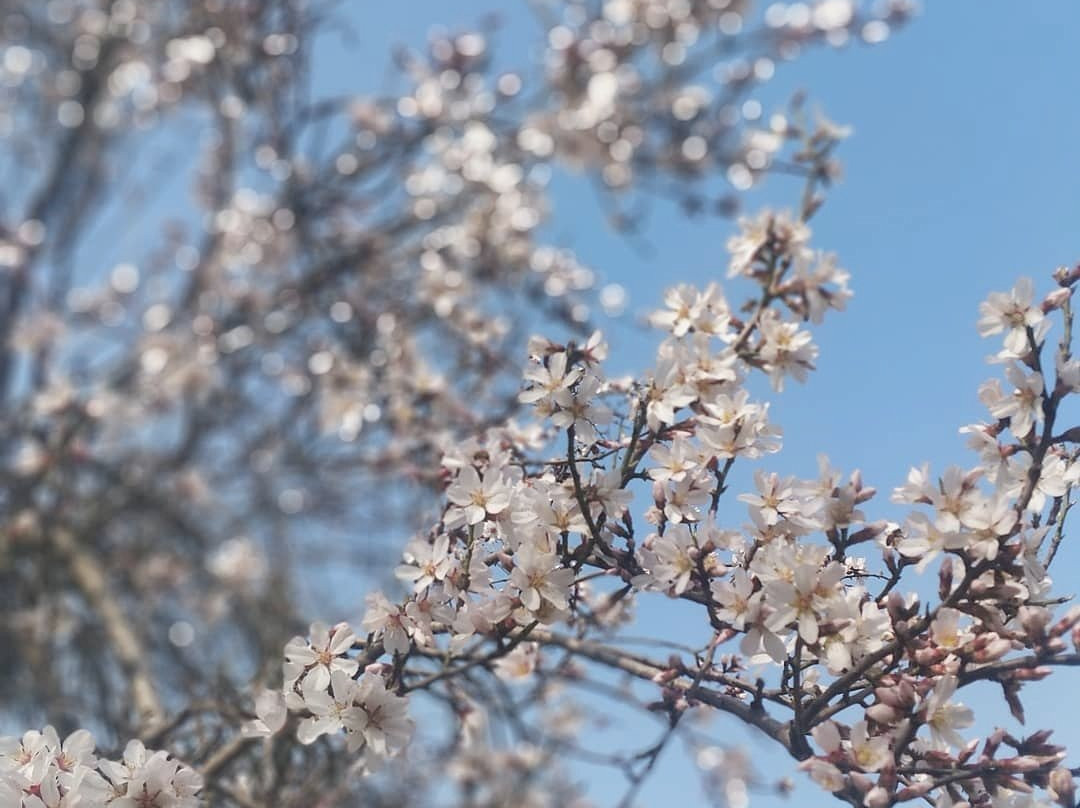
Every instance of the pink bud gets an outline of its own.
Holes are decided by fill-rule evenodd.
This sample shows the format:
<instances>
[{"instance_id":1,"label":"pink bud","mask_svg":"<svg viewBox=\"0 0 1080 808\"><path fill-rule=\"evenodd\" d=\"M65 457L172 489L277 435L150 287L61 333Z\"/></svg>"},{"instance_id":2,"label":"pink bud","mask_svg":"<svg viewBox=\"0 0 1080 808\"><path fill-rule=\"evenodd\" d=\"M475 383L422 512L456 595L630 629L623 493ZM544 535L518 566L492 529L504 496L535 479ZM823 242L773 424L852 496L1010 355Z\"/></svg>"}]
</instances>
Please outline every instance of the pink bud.
<instances>
[{"instance_id":1,"label":"pink bud","mask_svg":"<svg viewBox=\"0 0 1080 808\"><path fill-rule=\"evenodd\" d=\"M1019 607L1018 618L1030 638L1038 640L1045 636L1046 629L1050 619L1050 613L1046 608L1027 605Z\"/></svg>"},{"instance_id":2,"label":"pink bud","mask_svg":"<svg viewBox=\"0 0 1080 808\"><path fill-rule=\"evenodd\" d=\"M980 663L989 662L999 659L1011 650L1012 646L1011 641L999 637L987 643L985 648L975 653L975 660Z\"/></svg>"},{"instance_id":3,"label":"pink bud","mask_svg":"<svg viewBox=\"0 0 1080 808\"><path fill-rule=\"evenodd\" d=\"M1071 297L1071 290L1067 288L1058 288L1049 293L1044 300L1042 304L1042 309L1045 314L1061 307Z\"/></svg>"},{"instance_id":4,"label":"pink bud","mask_svg":"<svg viewBox=\"0 0 1080 808\"><path fill-rule=\"evenodd\" d=\"M1020 681L1037 681L1045 678L1050 675L1051 669L1044 666L1028 669L1018 669L1012 675L1013 680Z\"/></svg>"},{"instance_id":5,"label":"pink bud","mask_svg":"<svg viewBox=\"0 0 1080 808\"><path fill-rule=\"evenodd\" d=\"M919 665L926 666L930 666L939 661L947 654L944 650L932 647L926 647L916 651L914 655L915 660Z\"/></svg>"},{"instance_id":6,"label":"pink bud","mask_svg":"<svg viewBox=\"0 0 1080 808\"><path fill-rule=\"evenodd\" d=\"M976 738L968 742L961 750L957 757L958 762L964 762L970 758L977 748L979 744L979 740Z\"/></svg>"},{"instance_id":7,"label":"pink bud","mask_svg":"<svg viewBox=\"0 0 1080 808\"><path fill-rule=\"evenodd\" d=\"M1067 646L1065 642L1059 638L1053 638L1045 643L1046 650L1054 654L1062 653L1066 650Z\"/></svg>"},{"instance_id":8,"label":"pink bud","mask_svg":"<svg viewBox=\"0 0 1080 808\"><path fill-rule=\"evenodd\" d=\"M890 795L882 786L876 786L869 791L864 799L864 805L868 808L886 808L891 804Z\"/></svg>"},{"instance_id":9,"label":"pink bud","mask_svg":"<svg viewBox=\"0 0 1080 808\"><path fill-rule=\"evenodd\" d=\"M953 567L952 563L943 563L940 569L939 576L939 597L944 600L951 591L953 582Z\"/></svg>"},{"instance_id":10,"label":"pink bud","mask_svg":"<svg viewBox=\"0 0 1080 808\"><path fill-rule=\"evenodd\" d=\"M849 544L854 544L872 540L880 533L884 526L884 522L875 522L864 527L850 535L848 541Z\"/></svg>"},{"instance_id":11,"label":"pink bud","mask_svg":"<svg viewBox=\"0 0 1080 808\"><path fill-rule=\"evenodd\" d=\"M909 679L904 679L898 684L897 689L903 705L909 707L913 707L917 699L917 693L915 687Z\"/></svg>"},{"instance_id":12,"label":"pink bud","mask_svg":"<svg viewBox=\"0 0 1080 808\"><path fill-rule=\"evenodd\" d=\"M901 623L906 619L906 610L903 596L899 593L894 591L889 594L886 603L886 609L894 625Z\"/></svg>"},{"instance_id":13,"label":"pink bud","mask_svg":"<svg viewBox=\"0 0 1080 808\"><path fill-rule=\"evenodd\" d=\"M922 797L935 787L932 780L924 780L902 789L896 794L897 802L904 802Z\"/></svg>"},{"instance_id":14,"label":"pink bud","mask_svg":"<svg viewBox=\"0 0 1080 808\"><path fill-rule=\"evenodd\" d=\"M879 703L871 706L866 711L866 716L879 724L886 725L891 725L896 721L899 716L896 710L888 705Z\"/></svg>"},{"instance_id":15,"label":"pink bud","mask_svg":"<svg viewBox=\"0 0 1080 808\"><path fill-rule=\"evenodd\" d=\"M1007 771L1024 772L1032 771L1040 767L1042 764L1037 758L1030 756L1021 756L997 761L999 765Z\"/></svg>"},{"instance_id":16,"label":"pink bud","mask_svg":"<svg viewBox=\"0 0 1080 808\"><path fill-rule=\"evenodd\" d=\"M1049 774L1049 788L1056 801L1064 808L1073 808L1076 802L1075 791L1075 783L1071 773L1067 768L1057 767Z\"/></svg>"},{"instance_id":17,"label":"pink bud","mask_svg":"<svg viewBox=\"0 0 1080 808\"><path fill-rule=\"evenodd\" d=\"M1070 273L1070 268L1065 266L1059 266L1053 273L1053 278L1059 285L1066 286Z\"/></svg>"},{"instance_id":18,"label":"pink bud","mask_svg":"<svg viewBox=\"0 0 1080 808\"><path fill-rule=\"evenodd\" d=\"M902 708L903 704L899 693L893 688L879 688L875 690L875 695L880 703L897 708Z\"/></svg>"},{"instance_id":19,"label":"pink bud","mask_svg":"<svg viewBox=\"0 0 1080 808\"><path fill-rule=\"evenodd\" d=\"M1000 783L1001 787L1017 792L1028 794L1033 793L1034 789L1024 780L1007 776L1002 776Z\"/></svg>"},{"instance_id":20,"label":"pink bud","mask_svg":"<svg viewBox=\"0 0 1080 808\"><path fill-rule=\"evenodd\" d=\"M664 484L658 480L653 483L653 498L657 508L662 509L666 502L666 488Z\"/></svg>"},{"instance_id":21,"label":"pink bud","mask_svg":"<svg viewBox=\"0 0 1080 808\"><path fill-rule=\"evenodd\" d=\"M870 777L860 772L851 772L849 776L855 788L862 793L868 792L874 785Z\"/></svg>"},{"instance_id":22,"label":"pink bud","mask_svg":"<svg viewBox=\"0 0 1080 808\"><path fill-rule=\"evenodd\" d=\"M1050 636L1059 636L1079 625L1080 625L1080 606L1073 606L1066 614L1063 618L1054 625L1050 632Z\"/></svg>"},{"instance_id":23,"label":"pink bud","mask_svg":"<svg viewBox=\"0 0 1080 808\"><path fill-rule=\"evenodd\" d=\"M878 702L894 708L900 712L905 712L915 705L916 693L912 683L905 678L897 682L893 682L890 686L880 687L873 691Z\"/></svg>"},{"instance_id":24,"label":"pink bud","mask_svg":"<svg viewBox=\"0 0 1080 808\"><path fill-rule=\"evenodd\" d=\"M983 751L983 758L987 759L991 759L995 756L996 752L1003 740L1005 734L1003 729L999 728L987 738Z\"/></svg>"}]
</instances>

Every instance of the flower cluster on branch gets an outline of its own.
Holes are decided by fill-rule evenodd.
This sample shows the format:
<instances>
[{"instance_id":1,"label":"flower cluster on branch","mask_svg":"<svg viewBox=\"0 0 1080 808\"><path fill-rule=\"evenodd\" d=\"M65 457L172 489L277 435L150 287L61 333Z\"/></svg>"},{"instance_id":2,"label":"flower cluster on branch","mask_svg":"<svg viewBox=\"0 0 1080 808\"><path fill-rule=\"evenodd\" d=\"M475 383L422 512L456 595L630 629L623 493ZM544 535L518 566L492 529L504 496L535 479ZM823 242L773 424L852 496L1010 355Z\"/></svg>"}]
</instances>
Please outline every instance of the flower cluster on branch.
<instances>
[{"instance_id":1,"label":"flower cluster on branch","mask_svg":"<svg viewBox=\"0 0 1080 808\"><path fill-rule=\"evenodd\" d=\"M958 699L962 687L987 680L999 684L1014 715L1022 721L1021 688L1059 665L1077 664L1080 608L1056 614L1047 569L1056 552L1080 467L1068 433L1055 422L1061 401L1080 388L1071 353L1071 298L1080 270L1059 270L1056 290L1036 301L1029 280L983 304L980 332L1004 337L1004 347L991 361L1004 363L1008 389L995 379L981 389L994 421L965 427L978 461L933 477L926 467L912 469L892 500L917 507L903 524L866 516L876 492L855 472L846 478L822 457L818 479L800 480L757 469L753 492L735 497L746 506L749 523L729 526L722 508L733 464L779 452L779 429L767 420L768 404L751 401L746 379L760 371L780 390L786 377L804 378L817 351L802 323L845 303L848 277L830 257L809 272L807 209L798 217L770 213L746 222L731 244L734 272L759 284L758 294L736 312L718 287L672 289L653 321L668 331L653 371L632 382L608 380L602 370L608 347L597 333L583 346L533 339L521 400L533 406L536 423L490 430L444 456L447 486L444 516L429 534L411 541L396 575L413 589L403 602L371 594L362 639L340 626L329 645L323 627L287 649L284 700L305 716L298 737L311 740L310 726L330 726L323 700L306 706L304 676L325 686L335 674L355 688L349 674L379 681L379 693L455 692L454 679L472 680L479 668L505 680L527 679L542 670L545 649L561 648L602 680L604 668L656 683L673 729L687 709L711 707L734 714L780 742L820 786L853 804L874 808L929 797L940 807L963 804L1037 805L1036 788L1071 806L1071 778L1046 731L1019 738L1000 728L985 738L968 736L976 715ZM694 603L707 644L692 659L649 660L620 646L618 632L658 594ZM936 562L936 600L901 586ZM385 718L406 737L399 700ZM1062 341L1047 347L1053 316L1062 320ZM371 715L360 696L349 696L346 709ZM646 530L634 522L643 509Z\"/></svg>"},{"instance_id":2,"label":"flower cluster on branch","mask_svg":"<svg viewBox=\"0 0 1080 808\"><path fill-rule=\"evenodd\" d=\"M170 757L166 751L149 751L139 740L132 740L127 745L120 760L108 760L95 756L95 740L87 730L77 730L61 742L54 727L49 726L40 731L28 731L20 738L0 737L0 804L14 808L64 808L77 805L83 808L140 808L147 805L174 808L196 808L200 803L198 796L203 784L201 774Z\"/></svg>"}]
</instances>

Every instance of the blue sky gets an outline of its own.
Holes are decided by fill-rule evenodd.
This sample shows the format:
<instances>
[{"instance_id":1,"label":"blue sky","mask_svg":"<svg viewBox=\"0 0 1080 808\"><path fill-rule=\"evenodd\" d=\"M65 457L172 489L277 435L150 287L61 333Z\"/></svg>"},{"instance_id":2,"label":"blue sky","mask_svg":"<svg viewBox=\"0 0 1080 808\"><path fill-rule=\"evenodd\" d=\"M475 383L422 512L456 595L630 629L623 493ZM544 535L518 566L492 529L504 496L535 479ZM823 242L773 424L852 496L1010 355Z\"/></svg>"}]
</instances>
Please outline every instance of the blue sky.
<instances>
[{"instance_id":1,"label":"blue sky","mask_svg":"<svg viewBox=\"0 0 1080 808\"><path fill-rule=\"evenodd\" d=\"M837 468L862 468L866 480L880 489L880 502L867 508L876 518L901 516L886 498L910 466L929 460L935 469L973 461L956 428L985 417L975 391L996 370L982 361L995 347L975 334L976 307L989 291L1009 288L1019 275L1031 275L1045 292L1052 269L1078 260L1080 153L1080 80L1073 31L1080 30L1080 4L1066 0L1018 3L1001 0L929 1L921 16L882 45L813 52L782 68L765 98L767 108L801 87L836 121L854 126L854 134L839 151L846 175L814 222L816 246L835 251L852 274L851 308L816 330L822 353L818 371L804 387L793 387L774 403L773 416L785 429L785 451L765 464L782 472L813 476L817 452L826 451ZM653 307L666 285L681 281L703 284L722 277L730 223L718 220L687 221L669 205L655 205L649 230L653 253L645 258L606 229L589 190L556 193L555 208L557 235L606 278L628 288L633 312ZM507 64L539 35L527 5L482 0L411 0L407 3L358 3L345 6L357 32L351 44L327 43L316 72L318 86L327 92L383 89L392 44L421 44L431 24L464 25L499 7L506 23L495 47ZM651 806L676 795L694 805L701 797L677 746L639 802ZM615 364L626 369L646 367L656 340L624 324L610 329ZM1066 670L1028 697L1029 729L1052 726L1071 676ZM753 200L778 206L793 204L799 189L789 181L771 179ZM794 768L762 741L751 747L762 769L773 776ZM814 788L801 788L792 799L754 798L754 806L824 804ZM1078 556L1071 550L1057 561L1059 592L1071 594ZM591 791L601 806L615 802L614 781L597 775ZM1080 728L1059 725L1057 734L1080 749ZM664 626L659 618L643 618L641 633Z\"/></svg>"}]
</instances>

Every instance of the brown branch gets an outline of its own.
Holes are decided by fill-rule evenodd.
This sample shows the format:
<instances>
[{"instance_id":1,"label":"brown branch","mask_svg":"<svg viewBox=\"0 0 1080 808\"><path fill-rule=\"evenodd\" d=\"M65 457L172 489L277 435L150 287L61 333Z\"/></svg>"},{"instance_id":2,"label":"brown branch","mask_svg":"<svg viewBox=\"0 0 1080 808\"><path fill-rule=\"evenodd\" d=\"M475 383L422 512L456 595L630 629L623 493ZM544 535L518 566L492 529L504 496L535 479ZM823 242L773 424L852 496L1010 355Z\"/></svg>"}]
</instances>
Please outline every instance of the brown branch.
<instances>
[{"instance_id":1,"label":"brown branch","mask_svg":"<svg viewBox=\"0 0 1080 808\"><path fill-rule=\"evenodd\" d=\"M789 724L778 720L769 715L762 709L733 696L727 695L683 679L675 678L664 685L679 691L688 698L708 705L729 714L754 727L782 745L789 753L796 757ZM532 631L533 638L542 644L560 647L607 667L622 671L645 681L654 682L658 675L668 672L667 668L626 654L615 648L537 628Z\"/></svg>"},{"instance_id":2,"label":"brown branch","mask_svg":"<svg viewBox=\"0 0 1080 808\"><path fill-rule=\"evenodd\" d=\"M113 595L103 565L67 529L58 528L51 532L51 541L60 556L67 563L73 579L89 606L101 621L111 649L129 681L130 698L136 712L137 724L148 732L165 721L165 714L148 663L149 657L135 628Z\"/></svg>"}]
</instances>

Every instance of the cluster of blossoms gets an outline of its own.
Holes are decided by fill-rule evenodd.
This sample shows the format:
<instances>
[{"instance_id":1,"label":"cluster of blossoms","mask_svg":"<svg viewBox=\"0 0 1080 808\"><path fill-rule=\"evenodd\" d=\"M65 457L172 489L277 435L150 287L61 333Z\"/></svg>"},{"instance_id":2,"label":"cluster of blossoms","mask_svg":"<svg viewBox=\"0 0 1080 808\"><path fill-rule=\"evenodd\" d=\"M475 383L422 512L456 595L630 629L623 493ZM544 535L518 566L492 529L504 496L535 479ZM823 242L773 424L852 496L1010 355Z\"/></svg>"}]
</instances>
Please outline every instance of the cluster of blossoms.
<instances>
[{"instance_id":1,"label":"cluster of blossoms","mask_svg":"<svg viewBox=\"0 0 1080 808\"><path fill-rule=\"evenodd\" d=\"M419 726L418 694L449 708L460 726L441 762L474 803L579 805L552 758L573 745L579 716L562 692L587 684L632 704L613 676L636 681L645 711L665 718L664 736L641 754L607 759L639 784L686 713L711 709L738 717L782 745L822 787L855 806L933 799L938 807L1035 808L1050 800L1075 808L1072 775L1048 732L972 735L977 717L958 694L973 682L994 682L1019 721L1023 685L1080 659L1080 610L1057 612L1049 575L1079 476L1080 430L1057 425L1065 397L1080 390L1080 363L1071 357L1072 295L1080 270L1059 270L1054 291L1040 300L1028 280L982 305L979 333L1002 338L1002 375L979 388L990 419L963 428L978 459L971 468L912 469L892 500L913 510L899 522L867 516L876 489L822 459L816 479L794 479L755 465L752 489L725 500L738 470L780 452L780 431L751 381L760 372L776 392L808 377L819 355L809 327L851 297L836 257L809 246L818 185L836 176L831 151L845 131L825 120L765 113L752 92L808 43L879 42L910 10L905 0L884 1L868 12L852 0L770 4L758 23L743 0L568 0L550 26L536 93L519 74L492 75L488 41L475 32L435 37L426 55L402 57L408 86L400 96L284 109L305 69L294 2L192 3L190 16L165 2L113 1L106 10L54 0L6 16L0 94L16 112L32 87L69 137L42 138L39 117L0 112L0 129L26 143L29 155L55 144L57 174L11 207L26 212L0 239L0 391L12 404L2 465L4 588L18 608L19 645L47 660L86 624L104 633L111 650L63 648L93 662L106 706L112 679L125 683L141 727L201 734L197 704L168 724L151 662L180 660L199 623L238 619L244 638L273 635L272 618L291 613L260 546L305 532L313 522L361 524L357 474L405 471L442 489L446 499L433 529L409 542L396 573L408 595L371 594L358 626L316 624L285 647L282 685L257 697L254 716L217 756L191 737L216 792L239 806L292 785L295 794L348 758L365 772L394 767ZM740 219L727 277L755 294L736 306L719 285L673 287L651 322L665 332L652 369L637 379L609 378L602 334L577 342L533 338L519 396L508 398L505 345L515 323L494 304L536 302L576 329L589 317L579 293L596 280L571 252L541 242L553 170L580 167L610 189L616 225L635 224L620 206L644 178L692 211L735 211L731 190L747 190L787 150L810 183L801 210ZM200 103L206 130L195 233L180 229L158 253L73 285L66 268L100 177L70 166L105 164L116 135ZM85 730L61 740L49 729L0 742L0 803L30 807L181 808L198 804L201 774L132 740L119 763L99 759ZM666 596L697 615L702 645L654 659L620 635L638 610ZM149 651L124 615L126 603L145 604L171 645ZM552 704L543 733L530 737L517 707ZM267 739L265 762L222 776L257 738ZM305 152L305 126L325 123L342 141ZM936 565L937 599L900 586ZM533 420L492 426L492 413L525 405ZM524 741L499 749L492 722L511 724ZM697 757L711 779L722 768L708 746ZM28 687L56 700L51 676ZM1056 317L1065 326L1057 349L1047 343ZM730 795L751 775L732 767ZM282 773L312 763L315 777Z\"/></svg>"},{"instance_id":2,"label":"cluster of blossoms","mask_svg":"<svg viewBox=\"0 0 1080 808\"><path fill-rule=\"evenodd\" d=\"M324 734L344 732L347 741L348 752L362 754L363 766L368 771L376 769L384 759L400 751L408 741L413 729L407 714L407 700L387 690L381 666L373 665L361 672L357 660L348 656L357 638L345 622L331 627L316 622L310 628L309 638L295 637L285 648L284 685L281 691L265 691L256 702L257 719L244 726L243 731L247 737L265 737L275 734L284 726L289 711L306 714L295 730L297 738L302 744L311 744Z\"/></svg>"},{"instance_id":3,"label":"cluster of blossoms","mask_svg":"<svg viewBox=\"0 0 1080 808\"><path fill-rule=\"evenodd\" d=\"M408 479L418 497L441 486L440 450L516 409L518 337L546 321L587 333L599 275L552 238L551 178L578 172L601 188L615 228L631 232L641 224L644 198L674 196L688 211L733 215L743 192L782 161L784 171L806 169L798 153L837 134L825 121L809 122L797 106L773 116L758 97L784 64L811 47L878 41L910 14L909 2L837 0L761 8L743 0L553 2L533 66L524 53L496 53L490 31L439 31L417 52L399 53L389 90L354 85L330 98L308 91L314 56L339 29L326 4L281 0L115 1L13 0L0 11L0 131L12 145L0 158L11 188L0 233L0 489L0 589L10 593L12 643L22 649L2 681L41 709L62 697L74 714L109 716L106 729L122 738L167 718L165 704L191 703L206 694L200 675L160 676L198 647L207 670L228 670L232 688L294 629L299 587L279 586L323 574L324 553L296 553L289 569L270 570L275 543L298 547L400 514L396 497L355 497L355 487ZM590 401L600 376L588 374L550 399L554 428L572 424L587 442L608 426ZM774 351L762 357L780 378L814 359L784 324L761 322ZM60 656L107 684L96 690L32 674L33 661ZM686 521L701 498L700 473L678 481L664 508ZM717 399L713 441L770 443L766 424L755 439L720 422L743 406L736 398L729 413ZM670 394L649 406L650 420L674 405L687 382L657 377ZM665 373L703 346L691 339L670 357ZM172 164L191 169L161 183L156 172ZM626 301L614 282L598 301ZM104 632L108 645L67 641ZM237 646L219 639L230 633L257 640ZM819 271L801 257L790 275Z\"/></svg>"},{"instance_id":4,"label":"cluster of blossoms","mask_svg":"<svg viewBox=\"0 0 1080 808\"><path fill-rule=\"evenodd\" d=\"M553 676L579 683L591 668L618 671L659 688L671 733L690 708L711 707L734 714L783 745L819 785L851 804L876 808L927 797L943 808L982 803L1020 808L1041 806L1035 788L1071 808L1072 778L1047 731L1020 737L1004 729L968 740L977 717L956 695L973 682L997 682L1013 714L1022 721L1021 688L1057 664L1075 664L1080 643L1080 608L1056 615L1047 570L1060 544L1071 490L1080 477L1074 431L1056 424L1060 402L1080 389L1080 374L1066 338L1057 346L1053 371L1043 359L1051 314L1060 313L1071 333L1071 297L1080 269L1056 272L1057 289L1038 302L1028 281L982 305L981 333L1004 336L1004 347L991 360L1005 365L1005 379L984 384L981 395L995 421L965 427L979 463L932 477L928 467L912 469L892 500L920 507L902 523L866 517L874 492L857 471L845 477L822 456L816 479L795 479L757 468L753 490L739 495L749 521L729 528L721 506L736 461L757 461L780 450L780 432L746 384L759 371L779 390L787 377L803 379L817 354L804 324L846 304L848 276L831 257L808 248L810 205L796 215L770 212L743 221L731 243L731 273L759 286L747 305L733 308L718 286L673 288L652 321L666 332L653 370L635 381L606 378L607 343L595 332L583 345L533 338L520 401L533 408L534 423L505 425L447 447L442 462L446 501L436 526L410 542L395 575L411 590L402 601L372 592L359 637L347 623L316 625L286 646L282 688L262 693L242 738L274 737L287 727L304 747L339 736L361 771L374 771L405 750L414 732L410 694L440 691L462 723L449 768L462 786L475 790L490 771L478 759L491 756L486 712L468 692L480 671L512 685ZM26 800L107 784L115 801L138 789L192 799L199 778L166 757L129 746L126 780L113 764L69 772L90 755L89 737L77 733L63 748L30 735L12 755ZM633 608L658 594L688 602L711 639L692 661L651 659L621 648L617 630L633 622ZM922 572L938 561L937 602L899 588L906 571ZM514 771L551 774L544 754L526 744L503 753ZM875 548L882 567L854 552L859 547ZM482 787L514 790L513 781L494 778ZM541 687L533 698L546 703L559 688ZM566 653L562 664L545 657L548 647Z\"/></svg>"},{"instance_id":5,"label":"cluster of blossoms","mask_svg":"<svg viewBox=\"0 0 1080 808\"><path fill-rule=\"evenodd\" d=\"M824 753L803 763L817 781L831 791L863 793L865 805L876 806L934 794L939 808L976 804L1027 806L1047 805L1031 792L1040 785L1059 805L1072 806L1075 798L1071 772L1061 766L1065 750L1050 743L1048 731L1018 738L1000 728L985 739L982 752L976 754L980 741L960 734L975 724L975 712L954 699L957 688L975 681L999 682L1013 715L1022 723L1024 715L1019 693L1024 682L1045 678L1054 662L1066 663L1068 646L1080 644L1080 608L1055 617L1048 570L1063 536L1063 522L1080 469L1068 429L1058 433L1054 421L1062 400L1080 389L1068 339L1072 322L1071 299L1080 271L1063 268L1054 274L1058 287L1042 300L1035 299L1032 281L1022 278L1010 293L993 293L981 307L980 335L1003 335L1003 347L989 361L1005 364L1006 387L996 378L982 385L979 396L995 420L963 427L980 459L973 468L950 467L940 478L932 477L927 466L912 469L892 498L897 503L928 506L884 531L883 558L890 572L884 603L896 640L859 672L869 686L863 718L846 728L825 720L810 730ZM889 592L907 565L925 570L939 555L939 604L923 607L917 597ZM1043 350L1054 311L1062 312L1066 336L1054 352L1054 382L1046 381ZM1011 757L999 754L1003 746L1012 750Z\"/></svg>"},{"instance_id":6,"label":"cluster of blossoms","mask_svg":"<svg viewBox=\"0 0 1080 808\"><path fill-rule=\"evenodd\" d=\"M934 479L926 468L912 470L893 501L928 506L901 523L868 519L864 511L875 492L857 472L845 477L822 457L817 479L801 480L758 469L752 492L739 495L750 521L739 528L723 528L720 504L735 460L756 460L779 450L779 431L745 385L749 373L760 370L780 390L786 377L804 378L818 352L802 323L845 305L848 278L832 257L809 250L806 209L799 216L771 212L745 222L731 244L731 274L758 282L761 293L737 314L718 287L671 289L652 322L668 331L653 372L635 382L605 378L606 342L596 333L582 346L534 338L521 401L533 406L536 424L507 426L453 447L445 453L446 506L433 531L410 542L396 576L412 588L400 603L379 592L368 597L364 642L344 628L289 646L285 699L309 716L297 727L301 741L342 727L353 746L368 743L363 692L403 694L481 665L508 682L529 679L543 668L542 649L548 644L661 685L674 725L687 706L706 704L733 712L783 743L818 783L847 801L875 808L932 794L943 807L992 796L995 805L1034 805L1033 786L1067 798L1071 780L1046 732L1020 739L1000 728L980 752L963 734L976 720L955 694L974 681L998 681L1018 718L1022 683L1045 676L1044 665L1067 661L1067 637L1080 642L1080 609L1055 617L1046 569L1058 545L1069 491L1080 477L1076 454L1053 424L1059 403L1080 384L1066 344L1058 349L1056 381L1044 383L1041 355L1052 311L1071 319L1069 301L1080 271L1060 271L1057 291L1035 303L1029 281L983 305L982 333L1005 335L1005 348L993 359L1005 363L1011 393L994 381L981 393L996 421L966 427L981 462ZM680 661L650 662L596 641L632 619L631 605L650 591L696 603L713 638L697 667ZM896 589L906 569L923 570L940 555L938 604ZM639 539L635 525L634 499L651 490L643 518L654 530ZM403 699L391 699L394 729L398 746L407 736ZM883 571L850 551L861 545L877 548ZM713 663L714 649L737 637L738 650ZM359 663L348 652L353 648L370 666L356 685ZM560 624L574 628L577 641L554 632ZM701 682L724 683L723 695L705 690ZM774 709L793 713L785 724L771 717Z\"/></svg>"},{"instance_id":7,"label":"cluster of blossoms","mask_svg":"<svg viewBox=\"0 0 1080 808\"><path fill-rule=\"evenodd\" d=\"M707 178L721 168L728 185L745 191L767 169L786 141L798 134L783 114L764 120L761 105L751 96L753 90L773 77L778 62L793 58L806 46L821 43L838 47L857 37L873 43L910 15L914 6L905 0L863 5L849 0L827 0L813 4L772 4L761 21L747 0L608 0L594 9L584 2L569 2L563 20L549 31L545 61L553 108L530 117L518 140L524 149L534 154L554 153L561 160L597 171L607 187L628 191L643 174L655 172L673 180L672 189L692 211L704 207L705 193L685 191L686 182ZM699 56L713 45L723 50L725 42L756 41L765 45L726 61ZM649 77L659 64L675 79L658 85Z\"/></svg>"},{"instance_id":8,"label":"cluster of blossoms","mask_svg":"<svg viewBox=\"0 0 1080 808\"><path fill-rule=\"evenodd\" d=\"M41 731L28 731L21 738L0 737L0 803L7 808L176 808L196 808L201 804L199 794L203 786L203 778L197 771L169 757L168 752L147 750L139 740L129 741L119 762L96 757L94 739L87 730L76 730L62 742L52 725Z\"/></svg>"}]
</instances>

